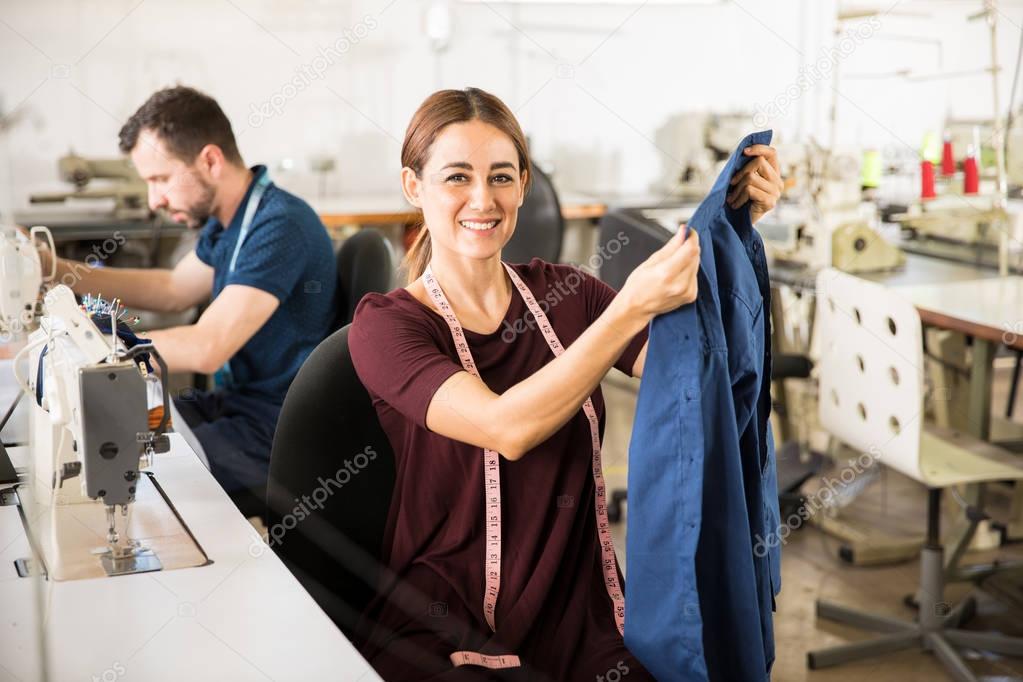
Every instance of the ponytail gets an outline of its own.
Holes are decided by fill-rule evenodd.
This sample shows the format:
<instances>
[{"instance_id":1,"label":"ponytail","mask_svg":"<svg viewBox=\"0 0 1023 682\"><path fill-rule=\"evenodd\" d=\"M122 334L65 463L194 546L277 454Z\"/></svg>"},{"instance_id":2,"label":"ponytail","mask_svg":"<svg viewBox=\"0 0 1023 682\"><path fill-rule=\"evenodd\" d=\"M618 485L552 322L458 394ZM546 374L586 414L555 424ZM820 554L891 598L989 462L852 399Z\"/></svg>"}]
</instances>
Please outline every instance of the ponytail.
<instances>
[{"instance_id":1,"label":"ponytail","mask_svg":"<svg viewBox=\"0 0 1023 682\"><path fill-rule=\"evenodd\" d=\"M429 231L424 224L420 224L418 231L403 260L403 265L407 273L407 284L410 285L422 276L432 257L432 251L430 235Z\"/></svg>"}]
</instances>

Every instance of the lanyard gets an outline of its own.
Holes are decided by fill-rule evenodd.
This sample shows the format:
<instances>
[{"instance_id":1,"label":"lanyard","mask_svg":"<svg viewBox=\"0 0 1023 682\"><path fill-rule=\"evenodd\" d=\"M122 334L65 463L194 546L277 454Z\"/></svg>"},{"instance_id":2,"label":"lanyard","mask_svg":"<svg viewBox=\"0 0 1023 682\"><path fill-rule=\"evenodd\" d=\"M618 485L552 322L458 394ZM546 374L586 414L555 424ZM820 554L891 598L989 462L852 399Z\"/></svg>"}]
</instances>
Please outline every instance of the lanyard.
<instances>
[{"instance_id":1,"label":"lanyard","mask_svg":"<svg viewBox=\"0 0 1023 682\"><path fill-rule=\"evenodd\" d=\"M233 273L235 269L237 259L242 245L247 236L260 201L267 188L271 182L268 173L264 170L256 180L253 188L246 205L239 233L229 266L228 273Z\"/></svg>"},{"instance_id":2,"label":"lanyard","mask_svg":"<svg viewBox=\"0 0 1023 682\"><path fill-rule=\"evenodd\" d=\"M486 529L484 615L492 631L496 631L495 622L496 603L500 588L501 566L501 503L499 453L490 449L484 449L485 525ZM616 625L621 634L624 629L624 598L618 578L614 548L607 515L606 488L601 465L601 448L598 419L592 400L588 397L582 407L590 428L592 455L592 473L595 485L595 508L605 584L613 604ZM446 297L428 265L422 277L425 288L448 324L463 368L472 375L481 378L471 354L463 330ZM502 262L514 286L521 295L555 357L560 356L565 350L545 314L537 303L532 293L510 266ZM520 665L518 657L513 655L486 655L475 652L461 651L450 654L454 666L469 664L490 668L516 667Z\"/></svg>"},{"instance_id":3,"label":"lanyard","mask_svg":"<svg viewBox=\"0 0 1023 682\"><path fill-rule=\"evenodd\" d=\"M271 182L267 171L263 170L258 176L247 201L239 233L229 265L228 274L234 273L238 256L242 245L247 236L262 197ZM217 387L224 387L232 385L233 379L229 360L214 374L214 382Z\"/></svg>"}]
</instances>

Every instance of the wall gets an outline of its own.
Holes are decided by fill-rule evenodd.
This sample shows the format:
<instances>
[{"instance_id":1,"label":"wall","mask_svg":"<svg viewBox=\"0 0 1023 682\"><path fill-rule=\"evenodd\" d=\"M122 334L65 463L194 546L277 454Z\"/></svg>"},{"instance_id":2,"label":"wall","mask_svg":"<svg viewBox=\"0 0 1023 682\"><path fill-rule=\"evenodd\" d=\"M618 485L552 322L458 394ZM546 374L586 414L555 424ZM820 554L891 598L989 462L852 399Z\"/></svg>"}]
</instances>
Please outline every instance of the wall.
<instances>
[{"instance_id":1,"label":"wall","mask_svg":"<svg viewBox=\"0 0 1023 682\"><path fill-rule=\"evenodd\" d=\"M0 209L22 208L30 191L59 188L54 160L70 148L88 155L116 155L116 134L122 122L154 89L178 82L197 86L216 96L234 123L245 159L270 164L278 181L312 197L319 189L309 163L319 157L334 158L339 168L324 178L327 194L396 191L400 138L415 106L434 88L475 85L495 92L513 107L530 137L536 157L566 189L645 193L678 155L654 142L658 129L673 115L686 111L747 112L750 126L774 126L781 140L829 139L832 72L840 69L837 141L844 144L917 148L926 128L939 129L946 115L985 116L990 110L990 80L981 74L943 81L861 76L908 68L919 74L985 67L990 55L983 23L964 20L981 2L896 2L882 18L841 24L847 50L827 50L836 40L836 0L743 0L708 6L651 3L526 5L415 0L358 0L354 2L243 0L157 2L153 0L0 0L0 112L9 129L0 133ZM1023 17L1021 5L1005 3L999 22L1005 103ZM424 29L430 7L442 17L449 10L452 36L448 47L435 51Z\"/></svg>"}]
</instances>

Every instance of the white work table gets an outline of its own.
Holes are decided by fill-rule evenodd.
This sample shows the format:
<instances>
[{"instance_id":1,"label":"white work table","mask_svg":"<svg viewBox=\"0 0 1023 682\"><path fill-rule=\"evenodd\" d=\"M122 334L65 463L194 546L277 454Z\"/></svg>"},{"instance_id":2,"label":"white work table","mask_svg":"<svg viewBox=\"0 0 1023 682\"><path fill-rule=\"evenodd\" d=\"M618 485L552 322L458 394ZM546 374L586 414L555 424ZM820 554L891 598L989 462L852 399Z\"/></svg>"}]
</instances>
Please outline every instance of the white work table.
<instances>
[{"instance_id":1,"label":"white work table","mask_svg":"<svg viewBox=\"0 0 1023 682\"><path fill-rule=\"evenodd\" d=\"M919 310L923 323L961 332L979 338L1017 348L1023 349L1023 277L1008 276L971 280L896 287L898 294L910 301Z\"/></svg>"},{"instance_id":2,"label":"white work table","mask_svg":"<svg viewBox=\"0 0 1023 682\"><path fill-rule=\"evenodd\" d=\"M1023 277L1007 276L978 279L892 287L896 292L914 305L918 311L923 324L964 334L974 338L971 358L969 431L975 436L987 440L990 435L992 384L993 376L992 363L999 345L1023 351Z\"/></svg>"},{"instance_id":3,"label":"white work table","mask_svg":"<svg viewBox=\"0 0 1023 682\"><path fill-rule=\"evenodd\" d=\"M156 456L151 470L212 562L206 566L98 579L57 582L18 577L14 561L31 553L16 506L0 506L0 682L41 680L37 627L36 584L47 593L46 628L50 680L154 681L159 680L379 680L378 676L306 592L236 508L178 434L171 434L171 452ZM16 467L27 454L23 447L9 450Z\"/></svg>"}]
</instances>

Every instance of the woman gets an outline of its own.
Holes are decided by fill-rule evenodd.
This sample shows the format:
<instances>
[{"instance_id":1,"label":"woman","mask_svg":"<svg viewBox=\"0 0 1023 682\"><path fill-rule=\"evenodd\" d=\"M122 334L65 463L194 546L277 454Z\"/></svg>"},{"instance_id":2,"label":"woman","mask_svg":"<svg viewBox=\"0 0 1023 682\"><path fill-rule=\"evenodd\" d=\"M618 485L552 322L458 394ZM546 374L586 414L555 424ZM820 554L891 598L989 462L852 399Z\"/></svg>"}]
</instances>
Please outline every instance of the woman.
<instances>
[{"instance_id":1,"label":"woman","mask_svg":"<svg viewBox=\"0 0 1023 682\"><path fill-rule=\"evenodd\" d=\"M512 113L494 96L473 88L435 92L421 106L408 126L402 150L402 186L407 200L423 212L424 225L407 255L408 285L384 295L368 294L358 307L349 341L355 368L371 396L395 452L397 477L383 556L394 575L364 615L365 637L359 648L384 679L551 679L556 680L651 679L622 643L623 587L607 524L598 448L605 418L599 383L612 366L637 377L643 373L647 324L656 315L696 300L699 236L681 232L633 272L619 293L572 267L540 261L507 266L500 261L531 179L526 139ZM738 206L752 199L755 218L772 208L780 190L772 148L765 147L737 178L729 201ZM546 299L546 310L536 303L556 288L563 296ZM507 328L526 330L508 337Z\"/></svg>"}]
</instances>

